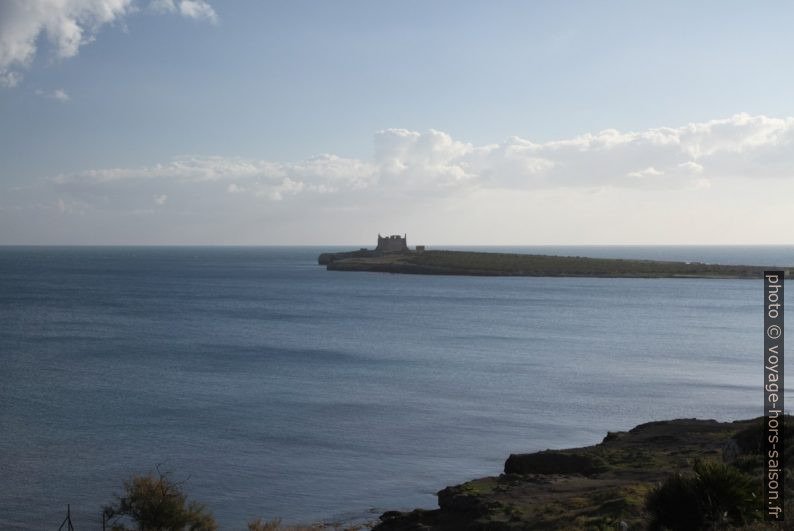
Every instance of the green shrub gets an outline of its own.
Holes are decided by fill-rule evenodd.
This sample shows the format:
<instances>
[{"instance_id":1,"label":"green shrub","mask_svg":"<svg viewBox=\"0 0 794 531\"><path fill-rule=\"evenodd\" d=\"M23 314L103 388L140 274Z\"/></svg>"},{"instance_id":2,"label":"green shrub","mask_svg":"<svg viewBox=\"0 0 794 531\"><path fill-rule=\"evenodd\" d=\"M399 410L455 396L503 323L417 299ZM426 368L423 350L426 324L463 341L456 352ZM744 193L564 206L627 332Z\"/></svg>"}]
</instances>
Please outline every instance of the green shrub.
<instances>
[{"instance_id":1,"label":"green shrub","mask_svg":"<svg viewBox=\"0 0 794 531\"><path fill-rule=\"evenodd\" d=\"M759 452L758 454L739 455L730 465L743 472L752 475L761 475L765 463L763 455Z\"/></svg>"},{"instance_id":2,"label":"green shrub","mask_svg":"<svg viewBox=\"0 0 794 531\"><path fill-rule=\"evenodd\" d=\"M764 430L765 421L763 417L757 419L748 427L736 433L733 437L739 447L741 454L763 454L765 440L766 434ZM794 418L790 415L786 415L779 419L784 426L793 426ZM790 450L794 450L794 441L791 437L786 437L784 450L787 454Z\"/></svg>"},{"instance_id":3,"label":"green shrub","mask_svg":"<svg viewBox=\"0 0 794 531\"><path fill-rule=\"evenodd\" d=\"M742 525L760 518L760 499L756 483L751 477L732 467L725 464L711 461L697 461L694 466L694 474L685 475L676 474L650 492L646 500L646 507L651 516L650 529L694 530L714 528L723 528L729 525Z\"/></svg>"},{"instance_id":4,"label":"green shrub","mask_svg":"<svg viewBox=\"0 0 794 531\"><path fill-rule=\"evenodd\" d=\"M218 528L215 520L202 504L195 501L188 501L186 494L182 492L180 484L172 480L169 476L158 471L158 475L134 476L124 484L124 494L116 497L116 502L104 507L104 515L110 523L112 531L125 531L129 529L136 529L142 531L214 531ZM131 528L126 527L125 522L131 520L135 526Z\"/></svg>"}]
</instances>

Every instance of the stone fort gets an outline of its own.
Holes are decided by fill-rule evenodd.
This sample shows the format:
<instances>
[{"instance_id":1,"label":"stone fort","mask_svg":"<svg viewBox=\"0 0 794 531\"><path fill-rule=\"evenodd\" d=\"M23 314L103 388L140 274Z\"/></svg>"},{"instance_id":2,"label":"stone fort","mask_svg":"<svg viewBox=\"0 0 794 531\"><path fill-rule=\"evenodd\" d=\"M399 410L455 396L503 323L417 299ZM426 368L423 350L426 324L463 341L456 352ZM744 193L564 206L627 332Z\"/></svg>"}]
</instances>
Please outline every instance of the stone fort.
<instances>
[{"instance_id":1,"label":"stone fort","mask_svg":"<svg viewBox=\"0 0 794 531\"><path fill-rule=\"evenodd\" d=\"M394 235L384 237L378 234L378 242L376 251L391 252L399 252L408 250L407 241L407 235L402 236Z\"/></svg>"}]
</instances>

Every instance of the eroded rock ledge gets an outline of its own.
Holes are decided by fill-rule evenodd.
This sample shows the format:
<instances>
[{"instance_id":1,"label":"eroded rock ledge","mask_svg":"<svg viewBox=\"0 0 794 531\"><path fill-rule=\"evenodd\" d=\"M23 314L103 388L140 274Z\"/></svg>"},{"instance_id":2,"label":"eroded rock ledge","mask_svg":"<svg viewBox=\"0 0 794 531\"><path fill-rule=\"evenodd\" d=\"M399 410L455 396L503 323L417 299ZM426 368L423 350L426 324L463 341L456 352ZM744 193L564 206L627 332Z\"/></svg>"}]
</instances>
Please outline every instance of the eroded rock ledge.
<instances>
[{"instance_id":1,"label":"eroded rock ledge","mask_svg":"<svg viewBox=\"0 0 794 531\"><path fill-rule=\"evenodd\" d=\"M644 529L647 524L644 503L646 495L654 486L676 472L688 472L696 459L727 460L751 474L759 474L763 465L761 450L761 419L719 423L713 420L680 419L642 424L627 432L609 432L601 443L587 447L512 455L508 458L502 476L477 479L438 491L438 509L383 513L374 531L414 531L561 529Z\"/></svg>"}]
</instances>

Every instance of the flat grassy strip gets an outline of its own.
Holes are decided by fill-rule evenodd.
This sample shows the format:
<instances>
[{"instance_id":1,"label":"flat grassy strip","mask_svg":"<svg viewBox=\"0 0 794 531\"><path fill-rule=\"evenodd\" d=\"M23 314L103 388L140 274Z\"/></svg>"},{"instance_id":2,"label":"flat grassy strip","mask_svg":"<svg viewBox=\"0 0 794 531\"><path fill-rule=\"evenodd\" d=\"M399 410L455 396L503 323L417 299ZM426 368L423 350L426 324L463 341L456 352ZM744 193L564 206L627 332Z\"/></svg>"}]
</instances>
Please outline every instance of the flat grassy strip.
<instances>
[{"instance_id":1,"label":"flat grassy strip","mask_svg":"<svg viewBox=\"0 0 794 531\"><path fill-rule=\"evenodd\" d=\"M761 278L764 268L760 266L728 265L642 260L609 259L497 253L449 251L427 251L420 253L405 253L395 262L430 268L461 270L484 271L508 275L567 276L625 276L670 277L675 276Z\"/></svg>"}]
</instances>

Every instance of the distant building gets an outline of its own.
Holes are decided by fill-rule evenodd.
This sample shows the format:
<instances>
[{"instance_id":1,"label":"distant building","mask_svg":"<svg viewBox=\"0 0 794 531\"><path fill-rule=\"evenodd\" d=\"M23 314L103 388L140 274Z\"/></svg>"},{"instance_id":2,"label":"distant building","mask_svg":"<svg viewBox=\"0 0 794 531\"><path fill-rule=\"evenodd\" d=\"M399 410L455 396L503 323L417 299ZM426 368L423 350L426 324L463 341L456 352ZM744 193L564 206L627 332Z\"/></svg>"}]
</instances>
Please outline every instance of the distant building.
<instances>
[{"instance_id":1,"label":"distant building","mask_svg":"<svg viewBox=\"0 0 794 531\"><path fill-rule=\"evenodd\" d=\"M424 252L425 250L425 245L417 245L416 247L416 251L419 252Z\"/></svg>"},{"instance_id":2,"label":"distant building","mask_svg":"<svg viewBox=\"0 0 794 531\"><path fill-rule=\"evenodd\" d=\"M383 237L378 233L378 243L376 251L389 252L395 252L408 251L407 240L407 234L401 237L398 235L394 235Z\"/></svg>"}]
</instances>

